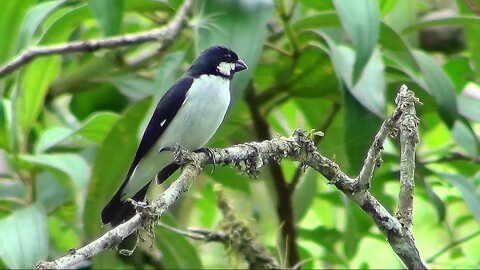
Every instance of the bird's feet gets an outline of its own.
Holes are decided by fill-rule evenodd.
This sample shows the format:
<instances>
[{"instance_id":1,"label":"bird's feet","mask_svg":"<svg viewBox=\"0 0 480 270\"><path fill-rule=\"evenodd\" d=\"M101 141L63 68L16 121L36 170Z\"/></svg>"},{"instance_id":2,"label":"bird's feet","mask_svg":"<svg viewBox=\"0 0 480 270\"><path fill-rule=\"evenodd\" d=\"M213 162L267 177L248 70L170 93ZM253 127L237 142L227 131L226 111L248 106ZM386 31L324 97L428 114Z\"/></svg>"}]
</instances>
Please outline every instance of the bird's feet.
<instances>
[{"instance_id":1,"label":"bird's feet","mask_svg":"<svg viewBox=\"0 0 480 270\"><path fill-rule=\"evenodd\" d=\"M204 153L208 156L211 161L212 159L212 166L213 164L212 173L215 169L216 165L216 161L214 152L209 148L200 148L200 149L193 151L196 153L200 153L200 152Z\"/></svg>"}]
</instances>

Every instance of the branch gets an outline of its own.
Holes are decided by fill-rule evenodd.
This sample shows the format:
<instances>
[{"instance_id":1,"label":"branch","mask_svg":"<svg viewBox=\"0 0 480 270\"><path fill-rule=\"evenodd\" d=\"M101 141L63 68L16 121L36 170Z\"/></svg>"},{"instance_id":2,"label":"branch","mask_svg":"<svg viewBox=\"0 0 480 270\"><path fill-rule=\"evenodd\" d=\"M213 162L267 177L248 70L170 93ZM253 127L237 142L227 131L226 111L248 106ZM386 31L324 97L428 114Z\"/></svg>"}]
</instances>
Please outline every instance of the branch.
<instances>
[{"instance_id":1,"label":"branch","mask_svg":"<svg viewBox=\"0 0 480 270\"><path fill-rule=\"evenodd\" d=\"M156 199L149 205L142 207L138 202L137 214L127 221L112 229L96 240L85 246L79 249L73 249L66 255L51 262L41 262L37 265L37 269L62 269L71 268L75 265L96 255L106 249L115 247L125 238L136 231L148 222L152 222L159 219L162 215L179 197L182 193L186 192L197 175L201 172L200 167L200 160L197 156L198 154L193 153L189 156L191 159L185 167L178 179L174 182Z\"/></svg>"},{"instance_id":2,"label":"branch","mask_svg":"<svg viewBox=\"0 0 480 270\"><path fill-rule=\"evenodd\" d=\"M392 131L394 129L403 113L404 113L402 104L399 104L405 99L400 97L402 97L403 93L402 89L408 89L406 85L402 85L399 93L395 101L397 105L394 111L390 117L382 123L379 131L376 135L374 140L368 152L362 168L357 178L356 187L359 190L365 190L369 188L371 184L371 179L372 179L375 166L380 167L383 161L380 156L386 138Z\"/></svg>"},{"instance_id":3,"label":"branch","mask_svg":"<svg viewBox=\"0 0 480 270\"><path fill-rule=\"evenodd\" d=\"M212 163L230 165L249 175L258 175L261 167L271 162L278 162L285 158L301 162L311 167L320 173L332 184L357 204L364 212L368 214L387 239L394 251L409 269L427 269L426 265L421 258L411 231L400 223L398 219L391 215L367 189L358 193L356 180L349 178L339 167L336 163L320 154L311 139L309 134L301 130L296 130L291 137L280 137L260 142L252 142L221 149L212 149L212 158L204 153L191 153L175 150L176 161L183 165L183 171L179 178L158 198L149 205L137 208L138 212L133 218L111 230L95 241L52 262L42 262L37 265L38 269L55 268L68 268L99 253L105 249L115 246L123 239L147 223L158 220L171 204L177 200L182 193L186 191L204 166Z\"/></svg>"},{"instance_id":4,"label":"branch","mask_svg":"<svg viewBox=\"0 0 480 270\"><path fill-rule=\"evenodd\" d=\"M355 182L344 173L335 162L321 155L316 148L307 133L299 129L290 137L281 137L260 142L252 142L221 149L211 149L217 165L221 163L232 166L249 175L257 175L261 167L272 161L277 162L284 158L289 158L295 161L303 162L323 175L341 191L349 197L370 216L387 238L393 249L404 262L408 268L427 268L421 259L410 232L404 229L397 219L390 214L368 191L354 193ZM88 245L52 262L42 262L36 267L40 269L53 268L66 268L76 263L94 256L103 250L114 246L127 236L142 226L151 215L146 211L140 211L131 219L108 232L101 237ZM205 153L189 153L176 159L182 164L186 164L180 177L157 199L152 202L146 209L151 209L155 215L155 219L159 218L166 210L182 193L186 191L204 166L214 162Z\"/></svg>"},{"instance_id":5,"label":"branch","mask_svg":"<svg viewBox=\"0 0 480 270\"><path fill-rule=\"evenodd\" d=\"M59 54L67 54L77 52L91 52L106 48L111 48L125 46L142 43L149 41L162 41L161 47L172 42L178 34L188 13L192 6L193 0L185 0L185 1L171 22L163 27L144 32L134 34L115 36L110 38L84 41L77 41L56 45L36 47L31 47L0 68L0 78L26 64L38 57Z\"/></svg>"},{"instance_id":6,"label":"branch","mask_svg":"<svg viewBox=\"0 0 480 270\"><path fill-rule=\"evenodd\" d=\"M400 126L400 144L401 148L400 161L400 186L398 210L396 215L399 220L407 229L411 229L413 217L412 218L413 204L414 181L415 165L415 146L419 141L418 128L419 120L416 116L415 105L420 103L418 99L414 95L404 84L401 88L396 100L403 113L399 122Z\"/></svg>"}]
</instances>

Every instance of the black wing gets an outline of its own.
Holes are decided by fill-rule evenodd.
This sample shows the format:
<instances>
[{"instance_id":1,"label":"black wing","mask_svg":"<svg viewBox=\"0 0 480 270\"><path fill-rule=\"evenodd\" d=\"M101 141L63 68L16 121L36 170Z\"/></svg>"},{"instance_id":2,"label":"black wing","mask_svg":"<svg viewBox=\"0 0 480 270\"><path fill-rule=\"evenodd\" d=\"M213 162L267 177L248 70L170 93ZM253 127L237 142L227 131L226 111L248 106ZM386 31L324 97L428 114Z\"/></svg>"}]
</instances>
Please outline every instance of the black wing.
<instances>
[{"instance_id":1,"label":"black wing","mask_svg":"<svg viewBox=\"0 0 480 270\"><path fill-rule=\"evenodd\" d=\"M112 222L112 226L118 224L135 214L135 211L130 202L125 202L121 200L124 189L135 168L141 160L154 146L157 141L161 136L172 120L184 102L188 91L193 83L194 77L186 76L176 82L165 94L159 101L153 114L146 128L134 158L123 183L119 189L110 201L105 207L102 212L102 222L105 224ZM143 200L150 183L149 183L132 197L137 201ZM173 172L165 172L171 174L179 167L175 167ZM160 124L165 121L163 125Z\"/></svg>"},{"instance_id":2,"label":"black wing","mask_svg":"<svg viewBox=\"0 0 480 270\"><path fill-rule=\"evenodd\" d=\"M129 178L140 161L152 148L168 126L180 108L186 97L186 95L192 84L194 79L193 77L186 76L177 81L166 93L159 101L153 114L145 130L138 148L134 159L127 175L127 179ZM159 125L164 121L166 122L162 125Z\"/></svg>"}]
</instances>

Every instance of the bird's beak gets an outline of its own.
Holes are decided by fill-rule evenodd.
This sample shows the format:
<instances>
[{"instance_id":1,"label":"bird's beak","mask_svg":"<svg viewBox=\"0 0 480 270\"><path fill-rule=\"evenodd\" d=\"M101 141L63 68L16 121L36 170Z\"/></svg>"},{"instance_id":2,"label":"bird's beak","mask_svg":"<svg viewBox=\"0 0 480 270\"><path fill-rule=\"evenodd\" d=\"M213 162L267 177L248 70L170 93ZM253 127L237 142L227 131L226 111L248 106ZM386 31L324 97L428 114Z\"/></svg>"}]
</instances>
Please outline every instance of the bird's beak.
<instances>
[{"instance_id":1,"label":"bird's beak","mask_svg":"<svg viewBox=\"0 0 480 270\"><path fill-rule=\"evenodd\" d=\"M239 60L235 62L235 70L233 71L238 72L244 70L248 68L245 62L240 59Z\"/></svg>"}]
</instances>

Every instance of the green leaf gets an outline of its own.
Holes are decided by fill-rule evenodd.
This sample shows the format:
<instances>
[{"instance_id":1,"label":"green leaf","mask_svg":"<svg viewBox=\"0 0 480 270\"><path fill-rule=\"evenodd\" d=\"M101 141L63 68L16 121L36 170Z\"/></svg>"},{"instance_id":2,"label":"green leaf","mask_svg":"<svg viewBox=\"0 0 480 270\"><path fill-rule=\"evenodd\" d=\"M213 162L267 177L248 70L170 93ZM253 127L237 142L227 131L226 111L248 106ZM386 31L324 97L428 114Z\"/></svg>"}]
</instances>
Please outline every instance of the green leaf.
<instances>
[{"instance_id":1,"label":"green leaf","mask_svg":"<svg viewBox=\"0 0 480 270\"><path fill-rule=\"evenodd\" d=\"M150 98L136 103L124 112L103 140L103 144L97 152L93 166L92 172L85 209L84 220L85 230L87 237L93 237L101 230L100 217L101 210L122 182L136 151L138 143L138 130L143 119L151 102Z\"/></svg>"},{"instance_id":2,"label":"green leaf","mask_svg":"<svg viewBox=\"0 0 480 270\"><path fill-rule=\"evenodd\" d=\"M45 18L51 14L55 9L64 4L64 1L48 1L46 2L40 3L28 10L28 13L27 13L20 29L18 45L18 51L22 50L31 44L35 34L40 27Z\"/></svg>"},{"instance_id":3,"label":"green leaf","mask_svg":"<svg viewBox=\"0 0 480 270\"><path fill-rule=\"evenodd\" d=\"M12 133L11 130L11 120L12 122L11 111L12 109L10 100L0 98L0 134L2 134L0 137L0 149L6 149L8 152L11 146L10 143L10 137Z\"/></svg>"},{"instance_id":4,"label":"green leaf","mask_svg":"<svg viewBox=\"0 0 480 270\"><path fill-rule=\"evenodd\" d=\"M446 26L458 24L471 25L479 25L480 23L480 18L475 16L454 16L456 17L451 17L438 19L434 19L426 21L417 22L410 25L402 30L402 34L406 34L412 32L417 31L423 28L429 27L440 26Z\"/></svg>"},{"instance_id":5,"label":"green leaf","mask_svg":"<svg viewBox=\"0 0 480 270\"><path fill-rule=\"evenodd\" d=\"M122 22L123 16L123 0L88 0L88 5L94 17L95 17L103 31L106 36L110 36L114 35L119 34Z\"/></svg>"},{"instance_id":6,"label":"green leaf","mask_svg":"<svg viewBox=\"0 0 480 270\"><path fill-rule=\"evenodd\" d=\"M469 121L460 121L456 120L451 131L454 139L459 146L463 148L468 155L472 157L478 157L479 153L479 143L474 131L468 122Z\"/></svg>"},{"instance_id":7,"label":"green leaf","mask_svg":"<svg viewBox=\"0 0 480 270\"><path fill-rule=\"evenodd\" d=\"M465 38L467 45L472 68L476 75L477 83L480 76L480 42L478 36L479 31L480 33L480 19L478 16L478 12L472 9L471 4L465 1L461 1L457 0L456 2L459 10L461 14L472 15L467 17L471 19L464 24L464 28ZM478 6L480 2L476 1L472 5Z\"/></svg>"},{"instance_id":8,"label":"green leaf","mask_svg":"<svg viewBox=\"0 0 480 270\"><path fill-rule=\"evenodd\" d=\"M119 76L110 77L100 80L105 81L110 83L116 87L122 94L132 99L137 100L156 94L156 89L152 81L148 79L133 75L117 75Z\"/></svg>"},{"instance_id":9,"label":"green leaf","mask_svg":"<svg viewBox=\"0 0 480 270\"><path fill-rule=\"evenodd\" d=\"M451 127L458 116L457 108L456 93L452 83L437 62L428 55L419 51L415 51L414 55L418 63L423 74L423 79L425 80L426 88L425 90L434 97L439 107L440 115L447 125Z\"/></svg>"},{"instance_id":10,"label":"green leaf","mask_svg":"<svg viewBox=\"0 0 480 270\"><path fill-rule=\"evenodd\" d=\"M329 1L308 0L301 0L301 3L308 7L321 11L326 10L330 10L334 8L333 4Z\"/></svg>"},{"instance_id":11,"label":"green leaf","mask_svg":"<svg viewBox=\"0 0 480 270\"><path fill-rule=\"evenodd\" d=\"M168 54L160 61L157 73L155 77L154 87L155 91L154 93L155 100L159 100L161 96L163 96L169 88L173 85L180 74L180 67L183 60L185 56L185 51L177 51Z\"/></svg>"},{"instance_id":12,"label":"green leaf","mask_svg":"<svg viewBox=\"0 0 480 270\"><path fill-rule=\"evenodd\" d=\"M427 193L428 197L435 208L438 216L438 223L442 223L445 219L446 213L446 209L445 204L433 189L428 180L425 179L425 177L421 177L424 184L425 189Z\"/></svg>"},{"instance_id":13,"label":"green leaf","mask_svg":"<svg viewBox=\"0 0 480 270\"><path fill-rule=\"evenodd\" d=\"M365 107L380 117L384 117L385 113L385 93L384 68L380 53L376 50L365 67L363 75L356 84L353 83L354 53L350 48L343 46L336 46L331 44L331 56L335 69L346 85L351 94Z\"/></svg>"},{"instance_id":14,"label":"green leaf","mask_svg":"<svg viewBox=\"0 0 480 270\"><path fill-rule=\"evenodd\" d=\"M162 260L162 265L167 269L203 269L202 263L197 251L195 248L185 236L182 236L175 232L173 232L160 226L158 226L156 230L155 237L156 242L163 255ZM174 219L170 214L166 214L161 217L161 222L174 228L178 227L175 223Z\"/></svg>"},{"instance_id":15,"label":"green leaf","mask_svg":"<svg viewBox=\"0 0 480 270\"><path fill-rule=\"evenodd\" d=\"M336 12L321 12L321 13L301 18L297 21L293 23L293 26L296 31L302 31L312 29L312 30L327 27L337 26L341 26L339 17Z\"/></svg>"},{"instance_id":16,"label":"green leaf","mask_svg":"<svg viewBox=\"0 0 480 270\"><path fill-rule=\"evenodd\" d=\"M0 10L0 64L2 64L8 60L16 50L18 35L19 28L23 18L26 13L32 4L33 4L37 1L29 0L20 1L2 1L2 7Z\"/></svg>"},{"instance_id":17,"label":"green leaf","mask_svg":"<svg viewBox=\"0 0 480 270\"><path fill-rule=\"evenodd\" d=\"M310 207L317 193L317 185L318 181L316 172L310 169L308 169L298 185L294 191L292 198L293 206L295 217L296 222L300 221L301 219L306 213Z\"/></svg>"},{"instance_id":18,"label":"green leaf","mask_svg":"<svg viewBox=\"0 0 480 270\"><path fill-rule=\"evenodd\" d=\"M39 204L34 204L21 210L14 212L6 218L0 219L0 252L0 257L10 269L29 269L34 268L39 261L47 259L49 248L49 235L47 227L47 218L44 210Z\"/></svg>"},{"instance_id":19,"label":"green leaf","mask_svg":"<svg viewBox=\"0 0 480 270\"><path fill-rule=\"evenodd\" d=\"M88 184L90 176L90 168L86 161L81 156L74 154L38 154L36 155L21 155L20 159L29 163L57 171L69 177L71 181L66 181L59 176L59 181L69 187L77 205L81 210L86 198Z\"/></svg>"},{"instance_id":20,"label":"green leaf","mask_svg":"<svg viewBox=\"0 0 480 270\"><path fill-rule=\"evenodd\" d=\"M69 135L70 136L77 134L93 142L98 145L102 144L105 138L116 122L118 121L119 117L117 114L109 112L99 112L94 114L85 120L83 122L81 127L76 131Z\"/></svg>"},{"instance_id":21,"label":"green leaf","mask_svg":"<svg viewBox=\"0 0 480 270\"><path fill-rule=\"evenodd\" d=\"M57 76L60 70L61 59L58 55L53 57L35 59L33 63L32 63L27 66L20 83L19 96L17 96L16 105L16 113L18 116L18 124L20 134L26 137L32 127L36 122L38 116L42 110L45 98L51 83Z\"/></svg>"},{"instance_id":22,"label":"green leaf","mask_svg":"<svg viewBox=\"0 0 480 270\"><path fill-rule=\"evenodd\" d=\"M412 52L407 44L399 34L392 28L388 25L382 22L380 26L380 34L378 42L385 50L384 54L385 52L389 57L393 58L404 66L408 68L412 72L419 73L420 69L418 65Z\"/></svg>"},{"instance_id":23,"label":"green leaf","mask_svg":"<svg viewBox=\"0 0 480 270\"><path fill-rule=\"evenodd\" d=\"M203 9L195 14L201 14L207 21L206 25L198 25L197 33L198 47L197 55L201 51L211 46L218 45L222 45L232 49L245 61L249 68L235 76L233 84L234 97L241 97L243 92L246 87L248 82L252 77L262 49L266 32L267 20L271 17L273 6L270 1L258 0L245 1L227 0L209 0L203 2L203 5L197 5Z\"/></svg>"},{"instance_id":24,"label":"green leaf","mask_svg":"<svg viewBox=\"0 0 480 270\"><path fill-rule=\"evenodd\" d=\"M45 152L51 148L58 144L67 138L72 132L72 130L68 128L62 127L53 127L43 131L40 135L35 147L35 153L40 153Z\"/></svg>"},{"instance_id":25,"label":"green leaf","mask_svg":"<svg viewBox=\"0 0 480 270\"><path fill-rule=\"evenodd\" d=\"M353 72L352 81L356 83L363 71L373 52L378 39L379 31L379 24L380 20L378 6L375 0L358 0L354 1L342 0L334 0L333 2L340 18L342 25L351 38L355 47L356 57Z\"/></svg>"},{"instance_id":26,"label":"green leaf","mask_svg":"<svg viewBox=\"0 0 480 270\"><path fill-rule=\"evenodd\" d=\"M462 197L466 204L477 221L480 222L480 191L474 184L473 179L465 178L464 176L457 174L452 174L440 172L435 172L439 177L445 180L458 189L462 195Z\"/></svg>"},{"instance_id":27,"label":"green leaf","mask_svg":"<svg viewBox=\"0 0 480 270\"><path fill-rule=\"evenodd\" d=\"M358 173L363 165L363 161L372 142L378 129L381 124L381 120L374 115L357 101L357 100L345 86L341 88L344 98L344 105L345 111L344 116L345 128L344 143L346 147L347 158L350 165L350 173Z\"/></svg>"},{"instance_id":28,"label":"green leaf","mask_svg":"<svg viewBox=\"0 0 480 270\"><path fill-rule=\"evenodd\" d=\"M471 120L474 121L480 122L480 100L476 98L468 96L469 95L460 95L462 96L458 96L458 109L460 114L466 118Z\"/></svg>"},{"instance_id":29,"label":"green leaf","mask_svg":"<svg viewBox=\"0 0 480 270\"><path fill-rule=\"evenodd\" d=\"M88 140L88 142L92 142L97 145L100 145L109 131L119 118L118 114L107 112L98 112L100 113L95 113L81 123L80 127L75 130L63 127L53 127L44 131L37 142L35 149L35 153L40 153L45 152L55 146L68 144L72 138L76 139L80 137Z\"/></svg>"}]
</instances>

